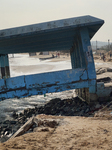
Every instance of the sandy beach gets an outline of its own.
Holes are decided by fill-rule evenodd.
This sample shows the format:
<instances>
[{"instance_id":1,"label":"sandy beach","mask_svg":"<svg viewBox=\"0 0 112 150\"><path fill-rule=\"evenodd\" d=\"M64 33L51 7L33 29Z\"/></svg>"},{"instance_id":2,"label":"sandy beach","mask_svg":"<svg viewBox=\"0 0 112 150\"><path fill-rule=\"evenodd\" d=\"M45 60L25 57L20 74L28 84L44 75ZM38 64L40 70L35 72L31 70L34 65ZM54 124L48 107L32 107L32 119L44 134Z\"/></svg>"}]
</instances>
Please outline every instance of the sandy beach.
<instances>
[{"instance_id":1,"label":"sandy beach","mask_svg":"<svg viewBox=\"0 0 112 150\"><path fill-rule=\"evenodd\" d=\"M17 149L26 150L97 150L103 149L106 150L111 150L112 148L112 120L102 119L83 117L64 117L40 115L41 116L37 116L37 118L48 119L52 119L56 120L57 118L60 122L59 126L55 128L51 128L47 127L47 130L37 130L36 132L25 134L22 136L13 139L6 142L2 144L0 144L0 149L3 150L19 150Z\"/></svg>"}]
</instances>

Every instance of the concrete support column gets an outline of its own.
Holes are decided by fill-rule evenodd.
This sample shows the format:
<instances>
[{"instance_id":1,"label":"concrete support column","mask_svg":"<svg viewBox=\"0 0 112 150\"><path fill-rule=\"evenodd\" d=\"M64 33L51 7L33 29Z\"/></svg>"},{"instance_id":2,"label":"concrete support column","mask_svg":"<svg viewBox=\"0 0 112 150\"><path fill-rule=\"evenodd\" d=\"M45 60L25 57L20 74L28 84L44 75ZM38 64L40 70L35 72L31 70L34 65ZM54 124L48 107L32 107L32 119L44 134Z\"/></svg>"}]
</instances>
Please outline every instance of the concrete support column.
<instances>
[{"instance_id":1,"label":"concrete support column","mask_svg":"<svg viewBox=\"0 0 112 150\"><path fill-rule=\"evenodd\" d=\"M75 50L73 46L70 51L71 59L72 70L73 69L77 68L76 67L76 65L75 60L76 62L75 57Z\"/></svg>"},{"instance_id":2,"label":"concrete support column","mask_svg":"<svg viewBox=\"0 0 112 150\"><path fill-rule=\"evenodd\" d=\"M0 79L2 79L1 68L2 63L1 62L1 54L0 57Z\"/></svg>"},{"instance_id":3,"label":"concrete support column","mask_svg":"<svg viewBox=\"0 0 112 150\"><path fill-rule=\"evenodd\" d=\"M80 58L81 68L86 68L85 57L84 52L82 46L81 38L79 37L78 36L77 41L79 52Z\"/></svg>"},{"instance_id":4,"label":"concrete support column","mask_svg":"<svg viewBox=\"0 0 112 150\"><path fill-rule=\"evenodd\" d=\"M10 77L9 64L8 55L0 55L0 71L1 79L5 79Z\"/></svg>"},{"instance_id":5,"label":"concrete support column","mask_svg":"<svg viewBox=\"0 0 112 150\"><path fill-rule=\"evenodd\" d=\"M10 74L9 63L8 55L5 55L4 57L5 69L5 74L6 78L10 78Z\"/></svg>"},{"instance_id":6,"label":"concrete support column","mask_svg":"<svg viewBox=\"0 0 112 150\"><path fill-rule=\"evenodd\" d=\"M81 60L80 57L81 59L80 54L80 47L78 45L78 38L75 43L76 56L77 68L81 68Z\"/></svg>"},{"instance_id":7,"label":"concrete support column","mask_svg":"<svg viewBox=\"0 0 112 150\"><path fill-rule=\"evenodd\" d=\"M89 33L87 28L85 27L83 28L81 28L80 31L80 37L79 44L82 52L83 49L83 60L81 61L85 60L85 66L84 68L86 69L88 78L88 84L89 88L78 89L77 88L76 93L78 93L78 95L85 99L88 103L94 103L97 99L97 93L96 95L97 90L96 79L96 74L94 62L92 52L90 41Z\"/></svg>"},{"instance_id":8,"label":"concrete support column","mask_svg":"<svg viewBox=\"0 0 112 150\"><path fill-rule=\"evenodd\" d=\"M1 55L0 57L1 67L0 65L1 69L0 67L1 73L1 78L4 79L5 79L5 66L4 59L4 55Z\"/></svg>"},{"instance_id":9,"label":"concrete support column","mask_svg":"<svg viewBox=\"0 0 112 150\"><path fill-rule=\"evenodd\" d=\"M92 52L90 41L88 30L87 28L83 28L81 29L80 30L81 39L82 43L82 47L84 52L84 54L86 61L86 69L88 76L89 91L91 93L96 93L96 74L94 62Z\"/></svg>"},{"instance_id":10,"label":"concrete support column","mask_svg":"<svg viewBox=\"0 0 112 150\"><path fill-rule=\"evenodd\" d=\"M78 42L78 40L77 40L73 42L75 43L74 44L71 50L70 49L71 59L72 69L81 68L82 64L80 52L80 48Z\"/></svg>"},{"instance_id":11,"label":"concrete support column","mask_svg":"<svg viewBox=\"0 0 112 150\"><path fill-rule=\"evenodd\" d=\"M84 88L80 89L76 89L76 94L83 99L88 103L90 103L90 99L89 88Z\"/></svg>"}]
</instances>

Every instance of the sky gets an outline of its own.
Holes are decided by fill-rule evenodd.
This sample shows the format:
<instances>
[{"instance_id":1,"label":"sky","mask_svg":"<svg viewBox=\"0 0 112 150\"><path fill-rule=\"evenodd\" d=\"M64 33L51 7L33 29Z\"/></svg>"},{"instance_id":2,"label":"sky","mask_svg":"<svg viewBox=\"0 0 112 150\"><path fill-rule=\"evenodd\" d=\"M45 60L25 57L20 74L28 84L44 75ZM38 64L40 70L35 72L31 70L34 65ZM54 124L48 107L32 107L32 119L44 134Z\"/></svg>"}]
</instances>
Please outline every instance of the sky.
<instances>
[{"instance_id":1,"label":"sky","mask_svg":"<svg viewBox=\"0 0 112 150\"><path fill-rule=\"evenodd\" d=\"M105 23L95 35L92 39L92 41L100 41L107 42L109 39L111 44L112 42L112 0L0 0L0 30L3 29L21 26L33 24L50 21L56 20L69 18L82 16L86 15L90 15L104 20L106 22Z\"/></svg>"}]
</instances>

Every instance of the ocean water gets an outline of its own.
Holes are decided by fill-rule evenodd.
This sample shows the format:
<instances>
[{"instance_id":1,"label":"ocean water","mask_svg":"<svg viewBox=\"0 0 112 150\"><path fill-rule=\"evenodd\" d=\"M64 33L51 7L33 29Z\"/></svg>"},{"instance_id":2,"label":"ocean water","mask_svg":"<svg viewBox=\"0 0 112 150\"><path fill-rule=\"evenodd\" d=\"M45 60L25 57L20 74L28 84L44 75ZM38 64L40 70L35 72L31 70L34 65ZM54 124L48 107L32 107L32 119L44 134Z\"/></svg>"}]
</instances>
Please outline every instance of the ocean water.
<instances>
[{"instance_id":1,"label":"ocean water","mask_svg":"<svg viewBox=\"0 0 112 150\"><path fill-rule=\"evenodd\" d=\"M35 57L29 57L29 55L27 54L22 55L20 54L15 54L13 59L10 54L9 58L11 71L10 70L11 76L12 77L23 75L36 74L38 73L49 72L61 70L64 70L71 69L71 61L69 60L61 61L59 60L61 59L57 58L58 62L51 62L51 60L46 60L42 61ZM26 70L21 71L21 68L24 68L22 67L27 68L27 69L24 69ZM29 68L28 70L28 66L30 68L31 65L31 71ZM16 67L19 67L19 70L16 69ZM12 68L14 67L15 69Z\"/></svg>"},{"instance_id":2,"label":"ocean water","mask_svg":"<svg viewBox=\"0 0 112 150\"><path fill-rule=\"evenodd\" d=\"M17 98L2 100L4 101L0 101L0 122L2 122L2 121L10 119L10 120L12 119L12 115L13 111L14 111L18 113L22 112L24 109L29 108L34 108L36 106L41 106L43 105L52 99L57 98L61 98L62 100L65 99L74 97L74 90L68 90L70 91L66 91L55 93L49 93L48 95L48 93L45 95L39 95L23 98L17 99Z\"/></svg>"}]
</instances>

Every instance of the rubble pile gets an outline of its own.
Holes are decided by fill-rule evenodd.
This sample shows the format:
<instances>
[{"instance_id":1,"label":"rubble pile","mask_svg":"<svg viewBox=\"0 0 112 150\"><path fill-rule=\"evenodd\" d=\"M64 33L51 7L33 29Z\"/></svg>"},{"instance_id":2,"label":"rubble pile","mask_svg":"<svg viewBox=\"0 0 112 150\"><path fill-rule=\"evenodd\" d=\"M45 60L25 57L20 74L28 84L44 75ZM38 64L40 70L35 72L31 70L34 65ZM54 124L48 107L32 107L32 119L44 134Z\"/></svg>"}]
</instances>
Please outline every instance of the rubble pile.
<instances>
[{"instance_id":1,"label":"rubble pile","mask_svg":"<svg viewBox=\"0 0 112 150\"><path fill-rule=\"evenodd\" d=\"M90 111L90 106L85 102L81 100L77 97L75 98L62 100L58 98L54 99L53 99L49 102L43 106L37 109L39 110L37 110L38 114L44 113L42 114L52 115L73 116L83 116Z\"/></svg>"},{"instance_id":2,"label":"rubble pile","mask_svg":"<svg viewBox=\"0 0 112 150\"><path fill-rule=\"evenodd\" d=\"M32 108L25 109L22 113L18 114L15 112L14 111L12 115L13 119L14 120L6 120L2 122L0 122L0 141L3 142L10 138L16 131L28 121L30 117L35 116L39 114L53 115L62 116L84 116L88 117L90 116L94 116L94 113L92 112L95 108L96 110L98 109L102 106L100 105L99 104L96 108L94 107L95 106L91 107L85 102L81 100L77 97L74 98L70 99L66 99L62 100L59 98L52 99L52 100L47 103L43 106L39 106L32 109ZM34 127L35 129L36 125L34 124L31 131L31 133Z\"/></svg>"}]
</instances>

